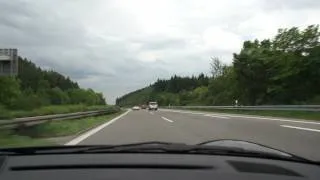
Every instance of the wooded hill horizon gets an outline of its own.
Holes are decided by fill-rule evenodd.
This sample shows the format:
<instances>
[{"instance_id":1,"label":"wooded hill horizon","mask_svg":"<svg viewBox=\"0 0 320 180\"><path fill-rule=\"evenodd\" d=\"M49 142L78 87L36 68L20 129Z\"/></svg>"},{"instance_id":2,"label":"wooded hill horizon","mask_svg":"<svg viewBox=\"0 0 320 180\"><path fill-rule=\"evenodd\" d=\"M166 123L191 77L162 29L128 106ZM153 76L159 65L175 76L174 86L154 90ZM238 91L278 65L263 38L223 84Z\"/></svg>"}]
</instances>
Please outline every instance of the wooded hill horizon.
<instances>
[{"instance_id":1,"label":"wooded hill horizon","mask_svg":"<svg viewBox=\"0 0 320 180\"><path fill-rule=\"evenodd\" d=\"M0 109L17 110L30 110L44 106L53 105L79 104L90 105L105 105L106 103L102 93L98 93L91 89L86 89L80 88L78 84L67 77L53 70L44 70L37 66L32 62L26 58L18 57L19 65L18 75L14 77L4 76L0 76Z\"/></svg>"},{"instance_id":2,"label":"wooded hill horizon","mask_svg":"<svg viewBox=\"0 0 320 180\"><path fill-rule=\"evenodd\" d=\"M116 99L116 104L122 106L128 106L144 104L150 101L157 101L161 106L174 105L233 105L236 99L241 105L292 104L320 104L320 60L319 25L311 25L304 29L294 27L287 29L279 29L277 34L271 39L244 41L241 51L237 53L233 53L233 60L231 65L224 64L216 57L211 59L211 76L205 76L202 72L199 76L183 77L175 75L168 79L159 79L151 85L129 93Z\"/></svg>"}]
</instances>

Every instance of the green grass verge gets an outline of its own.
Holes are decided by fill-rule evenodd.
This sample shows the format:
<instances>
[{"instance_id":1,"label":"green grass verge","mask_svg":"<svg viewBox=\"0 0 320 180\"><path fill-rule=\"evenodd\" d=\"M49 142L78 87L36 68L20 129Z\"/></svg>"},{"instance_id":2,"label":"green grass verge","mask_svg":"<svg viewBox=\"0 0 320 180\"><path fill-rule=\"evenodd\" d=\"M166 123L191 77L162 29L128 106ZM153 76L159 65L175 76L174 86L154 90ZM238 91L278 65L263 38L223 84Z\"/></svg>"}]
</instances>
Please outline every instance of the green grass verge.
<instances>
[{"instance_id":1,"label":"green grass verge","mask_svg":"<svg viewBox=\"0 0 320 180\"><path fill-rule=\"evenodd\" d=\"M37 139L22 135L17 134L12 130L5 129L1 129L0 132L0 148L12 147L16 147L35 146L39 146L54 145L54 143L48 141L43 139Z\"/></svg>"},{"instance_id":2,"label":"green grass verge","mask_svg":"<svg viewBox=\"0 0 320 180\"><path fill-rule=\"evenodd\" d=\"M267 116L278 117L293 118L297 119L316 120L320 120L320 112L302 111L294 111L266 110L242 110L224 109L201 109L189 108L183 110L193 110L198 111L213 112L226 113L239 114L252 115Z\"/></svg>"},{"instance_id":3,"label":"green grass verge","mask_svg":"<svg viewBox=\"0 0 320 180\"><path fill-rule=\"evenodd\" d=\"M57 121L47 122L40 124L28 127L21 128L18 130L18 134L25 135L30 137L37 138L55 137L73 135L96 126L105 122L123 113L123 111L119 111L121 112L101 116L84 118L80 119L69 120Z\"/></svg>"},{"instance_id":4,"label":"green grass verge","mask_svg":"<svg viewBox=\"0 0 320 180\"><path fill-rule=\"evenodd\" d=\"M44 139L44 138L59 137L63 136L74 135L83 132L99 125L110 120L115 117L123 113L125 111L121 110L120 111L106 115L101 116L70 120L57 121L47 122L41 124L33 125L35 126L22 127L15 129L0 129L0 148L9 147L37 146L55 145L50 141Z\"/></svg>"},{"instance_id":5,"label":"green grass verge","mask_svg":"<svg viewBox=\"0 0 320 180\"><path fill-rule=\"evenodd\" d=\"M98 110L103 109L111 107L106 105L96 106L88 106L81 104L77 104L79 105L56 105L40 107L40 108L29 111L21 110L6 110L0 107L0 119L9 119L23 117L34 116L38 116L55 114L59 114L76 112L87 111Z\"/></svg>"}]
</instances>

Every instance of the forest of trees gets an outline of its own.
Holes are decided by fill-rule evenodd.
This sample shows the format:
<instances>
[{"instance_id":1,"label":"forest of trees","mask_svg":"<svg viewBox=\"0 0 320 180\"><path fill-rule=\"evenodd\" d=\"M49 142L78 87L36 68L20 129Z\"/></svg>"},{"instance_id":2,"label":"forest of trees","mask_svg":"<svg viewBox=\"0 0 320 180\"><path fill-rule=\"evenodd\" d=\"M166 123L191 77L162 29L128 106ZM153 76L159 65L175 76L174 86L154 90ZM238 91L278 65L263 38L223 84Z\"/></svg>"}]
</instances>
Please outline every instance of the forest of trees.
<instances>
[{"instance_id":1,"label":"forest of trees","mask_svg":"<svg viewBox=\"0 0 320 180\"><path fill-rule=\"evenodd\" d=\"M19 110L31 110L42 106L53 105L74 104L97 105L105 105L106 103L102 93L97 93L90 89L81 89L77 83L70 80L69 78L62 75L57 72L50 70L51 71L42 70L29 60L19 57L19 71L17 77L1 76L0 79L0 108Z\"/></svg>"},{"instance_id":2,"label":"forest of trees","mask_svg":"<svg viewBox=\"0 0 320 180\"><path fill-rule=\"evenodd\" d=\"M280 29L275 37L271 39L249 41L245 41L240 52L233 54L233 61L231 65L224 64L217 58L211 58L211 76L208 77L201 73L198 77L180 77L175 75L168 80L158 80L153 85L131 93L117 99L116 104L124 106L138 104L143 104L149 101L157 101L161 105L233 105L235 100L238 100L239 104L244 105L288 104L320 104L320 45L319 40L320 34L318 25L312 25L302 30L295 27L288 29Z\"/></svg>"}]
</instances>

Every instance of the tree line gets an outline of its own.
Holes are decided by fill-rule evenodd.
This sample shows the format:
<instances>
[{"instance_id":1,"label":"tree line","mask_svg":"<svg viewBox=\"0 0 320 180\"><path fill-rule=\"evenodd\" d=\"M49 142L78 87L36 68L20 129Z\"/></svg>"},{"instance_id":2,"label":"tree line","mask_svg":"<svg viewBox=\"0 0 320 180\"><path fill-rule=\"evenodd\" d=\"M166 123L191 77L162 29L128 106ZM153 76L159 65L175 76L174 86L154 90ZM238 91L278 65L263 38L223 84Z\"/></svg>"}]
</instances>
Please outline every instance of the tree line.
<instances>
[{"instance_id":1,"label":"tree line","mask_svg":"<svg viewBox=\"0 0 320 180\"><path fill-rule=\"evenodd\" d=\"M19 66L18 75L15 77L4 76L0 77L0 108L23 110L31 110L43 106L52 105L75 104L98 105L102 105L106 104L103 94L95 92L91 89L81 89L77 83L72 81L69 77L66 77L59 73L52 70L43 70L27 59L19 58Z\"/></svg>"},{"instance_id":2,"label":"tree line","mask_svg":"<svg viewBox=\"0 0 320 180\"><path fill-rule=\"evenodd\" d=\"M150 100L157 101L162 105L233 105L236 99L242 105L288 104L316 104L320 103L320 47L319 38L320 34L318 25L311 25L306 28L301 30L297 27L293 27L288 29L279 29L277 34L271 39L245 41L240 52L233 54L233 62L229 65L223 63L216 57L211 59L211 77L201 74L197 77L180 77L176 75L167 80L158 80L150 86L135 92L130 93L117 99L116 103L119 105L128 105L145 103ZM136 97L137 101L130 97Z\"/></svg>"}]
</instances>

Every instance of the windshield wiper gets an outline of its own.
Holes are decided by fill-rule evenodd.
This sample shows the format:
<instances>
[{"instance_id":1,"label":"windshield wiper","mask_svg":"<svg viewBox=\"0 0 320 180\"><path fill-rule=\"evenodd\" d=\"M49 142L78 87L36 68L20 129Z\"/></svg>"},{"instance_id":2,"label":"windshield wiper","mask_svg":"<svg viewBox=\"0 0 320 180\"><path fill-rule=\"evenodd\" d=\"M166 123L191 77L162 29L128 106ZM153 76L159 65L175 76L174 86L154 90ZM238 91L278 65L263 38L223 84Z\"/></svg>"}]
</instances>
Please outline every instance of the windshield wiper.
<instances>
[{"instance_id":1,"label":"windshield wiper","mask_svg":"<svg viewBox=\"0 0 320 180\"><path fill-rule=\"evenodd\" d=\"M269 157L284 157L281 155L256 151L249 151L242 148L234 147L211 146L195 145L188 145L180 143L174 143L152 142L148 142L146 143L141 143L121 145L107 146L98 146L86 147L79 149L75 149L74 153L140 153L148 153L148 152L152 153L156 152L190 154L207 154L228 155L247 155Z\"/></svg>"},{"instance_id":2,"label":"windshield wiper","mask_svg":"<svg viewBox=\"0 0 320 180\"><path fill-rule=\"evenodd\" d=\"M97 150L97 152L100 148L101 150L114 149L118 147L136 147L144 145L169 145L173 143L171 143L154 141L154 142L137 143L133 144L117 145L90 145L70 146L53 146L33 147L28 147L10 148L0 149L0 155L24 155L51 154L60 154L79 153L85 153L90 151L91 150Z\"/></svg>"},{"instance_id":3,"label":"windshield wiper","mask_svg":"<svg viewBox=\"0 0 320 180\"><path fill-rule=\"evenodd\" d=\"M188 145L180 143L171 143L163 142L153 141L151 142L137 143L120 145L102 146L94 146L81 149L73 151L76 153L95 153L118 152L136 152L141 151L145 152L152 151L167 152L171 150L175 150L177 151L182 150L176 147L187 147Z\"/></svg>"},{"instance_id":4,"label":"windshield wiper","mask_svg":"<svg viewBox=\"0 0 320 180\"><path fill-rule=\"evenodd\" d=\"M135 152L153 152L176 153L198 153L229 152L233 151L238 152L242 150L239 148L229 148L215 147L209 146L207 147L199 145L188 145L180 143L173 143L161 142L153 141L155 142L136 143L132 144L118 145L95 145L73 146L55 146L35 147L13 148L4 149L0 149L0 155L27 155L50 154L65 154L88 153L114 153Z\"/></svg>"},{"instance_id":5,"label":"windshield wiper","mask_svg":"<svg viewBox=\"0 0 320 180\"><path fill-rule=\"evenodd\" d=\"M142 143L121 145L109 146L96 146L80 149L75 151L74 153L163 153L186 154L200 154L221 155L232 156L253 157L270 159L287 160L303 162L312 163L317 163L294 155L290 156L286 156L279 154L260 151L244 150L246 149L235 147L209 146L197 145L190 145L175 143L150 142L149 142L147 143Z\"/></svg>"},{"instance_id":6,"label":"windshield wiper","mask_svg":"<svg viewBox=\"0 0 320 180\"><path fill-rule=\"evenodd\" d=\"M285 160L294 161L317 164L319 165L319 162L316 162L292 155L293 156L286 156L279 154L260 151L245 150L245 149L237 147L209 146L199 145L190 145L179 143L155 142L147 142L143 143L139 143L120 145L103 145L93 146L89 145L81 146L60 146L36 147L20 148L0 149L0 155L29 155L52 154L71 154L104 153L157 153L180 154L198 154L221 155L231 156L252 157L270 159Z\"/></svg>"}]
</instances>

